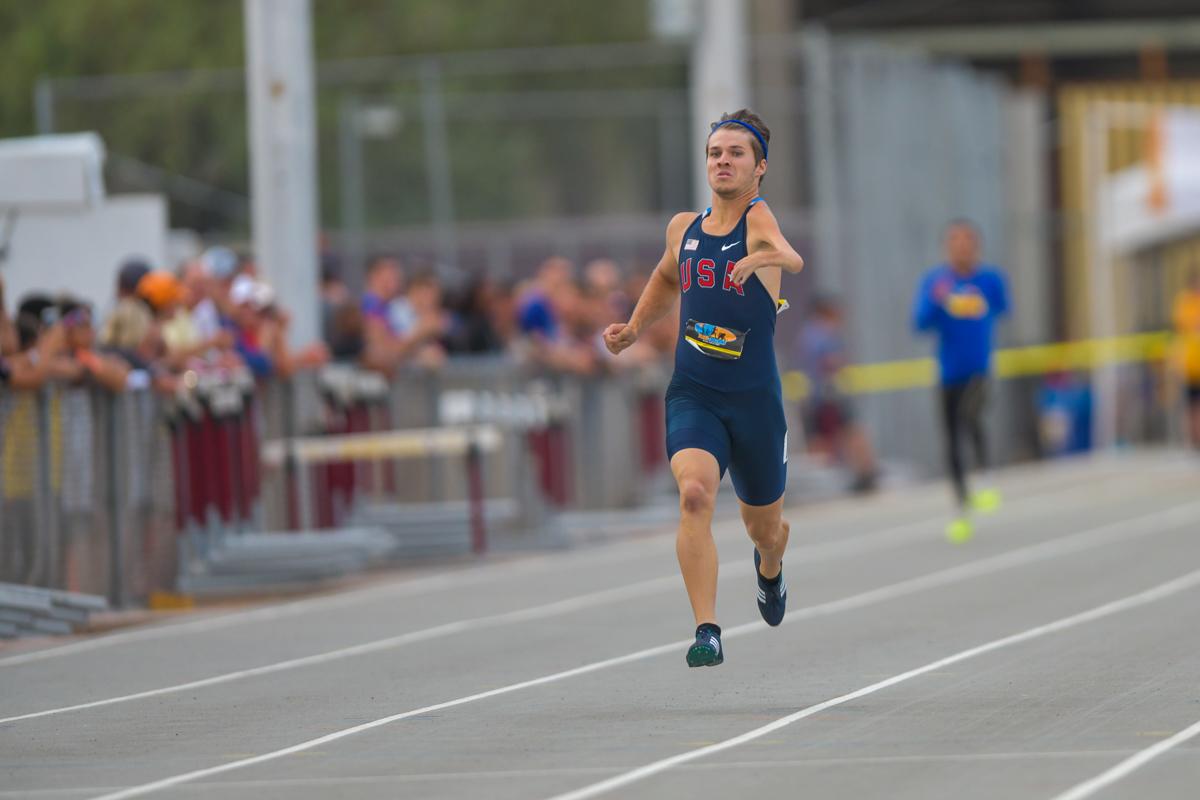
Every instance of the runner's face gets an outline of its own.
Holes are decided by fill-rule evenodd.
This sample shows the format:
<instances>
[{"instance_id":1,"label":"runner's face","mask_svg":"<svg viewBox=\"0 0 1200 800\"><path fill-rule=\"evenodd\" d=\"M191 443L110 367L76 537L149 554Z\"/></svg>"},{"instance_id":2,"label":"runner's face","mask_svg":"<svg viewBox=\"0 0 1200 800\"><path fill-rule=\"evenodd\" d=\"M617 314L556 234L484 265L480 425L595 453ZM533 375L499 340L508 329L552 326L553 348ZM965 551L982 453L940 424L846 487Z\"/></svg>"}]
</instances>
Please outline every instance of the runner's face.
<instances>
[{"instance_id":1,"label":"runner's face","mask_svg":"<svg viewBox=\"0 0 1200 800\"><path fill-rule=\"evenodd\" d=\"M949 230L946 235L945 246L947 260L952 266L962 269L974 266L979 261L979 243L977 235L971 228L963 225L956 225Z\"/></svg>"},{"instance_id":2,"label":"runner's face","mask_svg":"<svg viewBox=\"0 0 1200 800\"><path fill-rule=\"evenodd\" d=\"M737 195L756 185L759 178L765 171L765 162L757 162L751 142L752 134L746 131L725 127L716 129L709 138L707 148L707 174L711 189L719 195Z\"/></svg>"}]
</instances>

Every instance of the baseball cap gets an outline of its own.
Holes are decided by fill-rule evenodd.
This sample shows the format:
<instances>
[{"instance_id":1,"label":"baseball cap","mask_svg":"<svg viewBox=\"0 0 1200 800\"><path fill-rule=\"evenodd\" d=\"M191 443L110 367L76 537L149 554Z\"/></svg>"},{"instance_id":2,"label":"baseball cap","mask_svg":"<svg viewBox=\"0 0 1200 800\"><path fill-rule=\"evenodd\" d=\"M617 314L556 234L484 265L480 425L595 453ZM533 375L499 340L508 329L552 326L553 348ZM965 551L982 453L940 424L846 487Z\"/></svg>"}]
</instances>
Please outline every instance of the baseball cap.
<instances>
[{"instance_id":1,"label":"baseball cap","mask_svg":"<svg viewBox=\"0 0 1200 800\"><path fill-rule=\"evenodd\" d=\"M137 294L156 309L160 310L168 305L182 301L183 290L180 283L173 273L165 270L156 270L148 273L141 279L137 286Z\"/></svg>"},{"instance_id":2,"label":"baseball cap","mask_svg":"<svg viewBox=\"0 0 1200 800\"><path fill-rule=\"evenodd\" d=\"M274 302L274 292L269 286L247 275L242 275L235 279L230 290L230 300L236 305L249 305L258 310L266 308Z\"/></svg>"}]
</instances>

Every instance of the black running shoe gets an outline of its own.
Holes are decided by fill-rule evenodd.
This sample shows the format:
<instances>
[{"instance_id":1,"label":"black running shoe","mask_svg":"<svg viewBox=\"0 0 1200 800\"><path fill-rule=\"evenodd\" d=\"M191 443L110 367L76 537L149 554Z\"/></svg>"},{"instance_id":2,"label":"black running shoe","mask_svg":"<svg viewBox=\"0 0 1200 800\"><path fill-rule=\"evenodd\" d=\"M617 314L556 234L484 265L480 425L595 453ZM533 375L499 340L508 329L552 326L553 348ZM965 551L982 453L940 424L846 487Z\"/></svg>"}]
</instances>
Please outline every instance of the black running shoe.
<instances>
[{"instance_id":1,"label":"black running shoe","mask_svg":"<svg viewBox=\"0 0 1200 800\"><path fill-rule=\"evenodd\" d=\"M688 667L715 666L723 663L723 650L720 639L720 629L709 625L702 625L697 629L695 642L691 645L686 655Z\"/></svg>"},{"instance_id":2,"label":"black running shoe","mask_svg":"<svg viewBox=\"0 0 1200 800\"><path fill-rule=\"evenodd\" d=\"M763 577L759 571L761 556L755 547L754 554L754 563L758 587L757 600L761 616L770 626L777 626L781 624L785 616L787 586L781 570L776 580L770 581Z\"/></svg>"}]
</instances>

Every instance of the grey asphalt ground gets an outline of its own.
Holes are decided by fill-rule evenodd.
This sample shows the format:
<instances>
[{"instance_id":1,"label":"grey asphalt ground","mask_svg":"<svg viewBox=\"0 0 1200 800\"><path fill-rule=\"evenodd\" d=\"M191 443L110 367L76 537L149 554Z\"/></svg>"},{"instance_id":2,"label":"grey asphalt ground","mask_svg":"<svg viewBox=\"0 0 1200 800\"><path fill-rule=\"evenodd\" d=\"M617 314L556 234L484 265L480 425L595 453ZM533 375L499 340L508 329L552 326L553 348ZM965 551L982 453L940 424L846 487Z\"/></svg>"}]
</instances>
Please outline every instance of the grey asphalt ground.
<instances>
[{"instance_id":1,"label":"grey asphalt ground","mask_svg":"<svg viewBox=\"0 0 1200 800\"><path fill-rule=\"evenodd\" d=\"M993 476L1006 501L965 546L944 541L948 489L936 483L859 501L842 500L790 509L789 619L777 630L758 623L749 544L726 495L715 531L722 557L719 609L727 660L722 667L689 671L683 660L692 622L673 556L673 531L569 551L409 573L334 594L234 611L208 612L92 638L0 649L0 798L467 798L619 797L624 798L1054 798L1200 721L1200 461L1176 452L1144 452L1103 459L1029 466ZM1200 798L1200 735L1086 795L1099 798ZM991 647L939 666L938 661L991 643ZM1063 625L1007 639L1061 619Z\"/></svg>"}]
</instances>

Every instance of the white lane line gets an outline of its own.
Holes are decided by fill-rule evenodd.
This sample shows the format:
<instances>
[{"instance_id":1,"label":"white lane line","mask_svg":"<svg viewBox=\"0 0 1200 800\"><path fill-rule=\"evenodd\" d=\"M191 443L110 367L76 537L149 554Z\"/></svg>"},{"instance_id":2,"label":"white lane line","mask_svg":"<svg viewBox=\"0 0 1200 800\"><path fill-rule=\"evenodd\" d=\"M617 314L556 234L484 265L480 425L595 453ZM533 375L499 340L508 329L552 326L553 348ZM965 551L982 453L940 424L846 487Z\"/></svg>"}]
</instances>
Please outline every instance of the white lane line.
<instances>
[{"instance_id":1,"label":"white lane line","mask_svg":"<svg viewBox=\"0 0 1200 800\"><path fill-rule=\"evenodd\" d=\"M848 693L805 708L760 727L718 743L677 754L576 790L556 795L550 800L587 800L629 785L683 764L742 745L833 707L849 702L934 671L1001 649L1059 632L1158 601L1200 586L1200 569L1147 590L1101 605L1079 613L968 649Z\"/></svg>"},{"instance_id":2,"label":"white lane line","mask_svg":"<svg viewBox=\"0 0 1200 800\"><path fill-rule=\"evenodd\" d=\"M537 606L452 622L360 644L163 687L87 702L0 718L0 725L177 693L378 652L410 644L507 624L522 623L659 593L680 586L681 580L678 572L628 585L589 593ZM856 555L913 538L915 534L925 538L931 534L929 523L923 521L866 534L841 541L796 548L805 564ZM722 564L722 579L750 572L750 561L742 559L736 562Z\"/></svg>"},{"instance_id":3,"label":"white lane line","mask_svg":"<svg viewBox=\"0 0 1200 800\"><path fill-rule=\"evenodd\" d=\"M270 622L320 610L324 611L374 601L476 585L547 567L561 568L563 556L559 553L526 557L520 560L468 567L454 572L421 577L318 596L244 611L231 612L178 623L166 622L134 630L108 634L66 644L0 658L0 667L15 666L106 648L115 645L200 633L256 622ZM1070 471L1048 482L1042 475L1038 488L1022 497L1020 502L1042 498L1082 483L1111 480L1119 476L1104 474L1108 468L1102 458L1086 462L1080 476ZM651 545L659 544L659 539L654 537L609 544L606 552L579 553L590 568L609 560L618 561L636 557ZM733 517L714 525L714 537L742 532L740 520ZM944 512L931 517L916 520L899 527L938 526L944 519ZM827 546L842 546L858 536L839 541L822 543ZM887 531L878 531L865 536L888 537Z\"/></svg>"},{"instance_id":4,"label":"white lane line","mask_svg":"<svg viewBox=\"0 0 1200 800\"><path fill-rule=\"evenodd\" d=\"M1111 785L1168 751L1200 735L1200 720L1172 736L1138 752L1104 772L1056 796L1053 800L1082 800Z\"/></svg>"},{"instance_id":5,"label":"white lane line","mask_svg":"<svg viewBox=\"0 0 1200 800\"><path fill-rule=\"evenodd\" d=\"M393 784L507 780L544 777L586 777L592 775L608 775L616 771L633 768L627 764L610 766L529 768L525 769L357 775L346 775L333 777L273 778L245 780L213 781L181 787L180 791L192 790L208 794L221 790L360 785L385 787ZM690 765L689 771L725 771L742 769L765 770L790 770L816 767L908 764L967 763L1024 761L1097 760L1129 755L1129 750L1009 752L966 754L941 754L898 756L833 757L763 761L746 760ZM0 798L64 797L119 790L122 786L93 786L58 789L0 790Z\"/></svg>"},{"instance_id":6,"label":"white lane line","mask_svg":"<svg viewBox=\"0 0 1200 800\"><path fill-rule=\"evenodd\" d=\"M448 591L510 577L560 563L561 554L547 554L527 557L517 561L487 564L444 573L313 597L244 611L231 612L178 623L167 622L134 630L98 636L85 640L1 658L0 667L14 666L96 650L116 645L205 632L256 622L271 622L320 610L324 611L384 599L396 598L429 592ZM647 537L613 545L620 550L616 561L636 557L637 553L626 553L624 549L642 549L658 540ZM607 560L603 554L593 552L587 566L593 567ZM731 519L714 526L714 535L721 528L740 526L741 522ZM922 521L927 526L935 524L937 517Z\"/></svg>"},{"instance_id":7,"label":"white lane line","mask_svg":"<svg viewBox=\"0 0 1200 800\"><path fill-rule=\"evenodd\" d=\"M783 625L884 602L932 588L1117 541L1163 531L1190 521L1200 509L1200 501L1138 518L1105 525L1056 540L1026 547L825 603L799 609L789 614ZM104 795L94 800L121 800L145 795L162 789L284 757L402 720L559 681L674 652L679 652L692 642L688 639L657 646L440 703L392 715L347 728L282 749L185 773ZM725 629L722 636L730 638L767 629L765 622L757 621Z\"/></svg>"},{"instance_id":8,"label":"white lane line","mask_svg":"<svg viewBox=\"0 0 1200 800\"><path fill-rule=\"evenodd\" d=\"M214 686L289 670L313 666L341 659L371 654L415 643L502 625L518 624L654 594L677 587L681 580L677 573L632 584L594 592L533 607L456 621L356 645L171 685L118 696L0 718L0 725L96 708ZM799 558L805 565L859 554L917 538L928 538L931 534L930 526L925 520L837 541L796 548ZM749 571L749 562L744 559L722 565L722 580ZM1081 532L1092 536L1094 529Z\"/></svg>"},{"instance_id":9,"label":"white lane line","mask_svg":"<svg viewBox=\"0 0 1200 800\"><path fill-rule=\"evenodd\" d=\"M208 794L221 790L357 785L386 786L392 784L506 780L545 777L585 777L591 775L608 775L614 772L634 768L628 765L529 768L523 769L414 773L402 773L387 775L348 775L332 777L285 778L215 781L180 787L181 792L191 790ZM1130 755L1131 750L1040 751L894 756L822 757L805 759L745 760L690 765L691 771L768 770L790 770L816 767L909 764L967 763L1080 760L1097 760ZM122 786L93 786L54 789L0 790L0 798L67 797L120 790Z\"/></svg>"},{"instance_id":10,"label":"white lane line","mask_svg":"<svg viewBox=\"0 0 1200 800\"><path fill-rule=\"evenodd\" d=\"M677 574L574 597L547 604L444 624L370 642L187 682L110 698L1 718L0 724L9 723L100 707L223 684L235 681L382 651L414 643L496 626L531 621L660 592L682 581Z\"/></svg>"},{"instance_id":11,"label":"white lane line","mask_svg":"<svg viewBox=\"0 0 1200 800\"><path fill-rule=\"evenodd\" d=\"M563 554L548 554L497 564L488 564L452 572L344 591L334 595L324 595L248 610L241 610L184 622L171 622L115 633L1 658L0 667L13 667L121 644L216 630L254 622L279 620L319 610L329 610L373 601L453 589L494 581L546 566L562 566ZM1094 486L1094 482L1115 479L1116 475L1090 476L1103 461L1086 463L1085 476L1069 474L1048 484L1044 480L1037 490L1026 494L1018 501L1023 508L1029 501L1052 497L1076 486ZM623 560L634 557L660 542L658 537L614 543L605 553L591 552L580 554L590 568L606 560ZM915 520L895 528L821 544L814 547L844 547L859 539L887 539L891 536L902 536L900 529L940 527L945 515ZM739 519L731 518L714 525L713 534L718 540L728 534L741 534L743 529ZM815 517L809 524L818 524Z\"/></svg>"}]
</instances>

